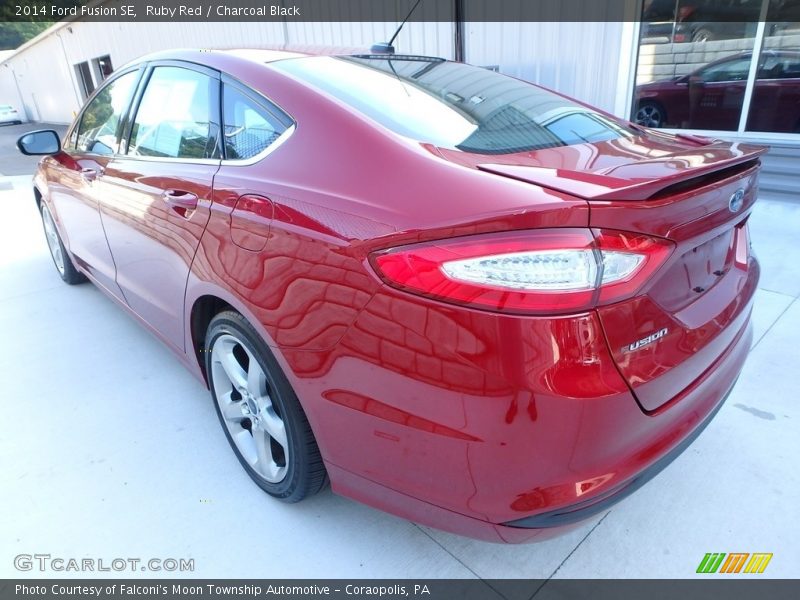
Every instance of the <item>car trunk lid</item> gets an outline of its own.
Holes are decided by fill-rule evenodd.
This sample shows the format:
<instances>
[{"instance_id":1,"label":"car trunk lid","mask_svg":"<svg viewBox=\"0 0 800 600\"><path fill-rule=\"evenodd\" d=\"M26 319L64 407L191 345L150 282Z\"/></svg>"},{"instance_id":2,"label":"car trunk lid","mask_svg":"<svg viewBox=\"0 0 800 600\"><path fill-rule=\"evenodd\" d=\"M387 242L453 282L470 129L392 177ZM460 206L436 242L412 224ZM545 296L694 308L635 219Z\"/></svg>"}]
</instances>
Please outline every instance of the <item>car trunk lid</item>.
<instances>
[{"instance_id":1,"label":"car trunk lid","mask_svg":"<svg viewBox=\"0 0 800 600\"><path fill-rule=\"evenodd\" d=\"M588 201L591 228L628 231L668 239L676 246L671 257L633 298L597 309L617 368L628 383L643 411L657 411L705 377L735 340L747 322L758 276L758 264L750 257L746 222L757 196L758 158L766 149L756 146L657 135L640 141L625 139L557 148L520 155L493 157L471 155L466 161L480 170L566 192Z\"/></svg>"},{"instance_id":2,"label":"car trunk lid","mask_svg":"<svg viewBox=\"0 0 800 600\"><path fill-rule=\"evenodd\" d=\"M747 220L757 196L758 159L749 159L734 169L724 167L701 178L690 178L682 185L665 187L646 201L614 200L590 200L590 223L592 227L621 229L666 238L675 244L674 252L641 293L632 299L598 309L614 360L644 410L655 411L704 378L740 334L747 321L758 278L758 265L750 255Z\"/></svg>"}]
</instances>

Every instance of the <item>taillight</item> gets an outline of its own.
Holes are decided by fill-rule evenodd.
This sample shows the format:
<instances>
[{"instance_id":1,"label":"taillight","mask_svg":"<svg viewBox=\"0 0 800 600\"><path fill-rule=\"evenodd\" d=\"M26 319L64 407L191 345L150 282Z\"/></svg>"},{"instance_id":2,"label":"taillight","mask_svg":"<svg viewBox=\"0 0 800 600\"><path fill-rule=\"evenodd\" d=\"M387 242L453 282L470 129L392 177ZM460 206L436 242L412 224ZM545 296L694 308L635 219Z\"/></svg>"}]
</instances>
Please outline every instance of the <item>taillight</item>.
<instances>
[{"instance_id":1,"label":"taillight","mask_svg":"<svg viewBox=\"0 0 800 600\"><path fill-rule=\"evenodd\" d=\"M400 289L448 302L504 312L540 314L584 310L600 304L607 304L635 294L668 257L674 247L669 241L626 232L582 229L548 229L477 235L406 246L378 252L370 256L373 266L386 283Z\"/></svg>"}]
</instances>

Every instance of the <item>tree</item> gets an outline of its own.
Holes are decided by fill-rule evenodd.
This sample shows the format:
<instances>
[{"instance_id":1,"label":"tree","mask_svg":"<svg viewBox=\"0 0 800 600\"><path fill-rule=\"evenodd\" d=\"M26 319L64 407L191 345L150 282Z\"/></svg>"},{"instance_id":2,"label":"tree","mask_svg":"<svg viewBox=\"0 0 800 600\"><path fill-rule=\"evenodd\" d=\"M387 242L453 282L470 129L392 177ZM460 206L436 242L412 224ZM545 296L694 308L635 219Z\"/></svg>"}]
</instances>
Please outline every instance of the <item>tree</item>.
<instances>
[{"instance_id":1,"label":"tree","mask_svg":"<svg viewBox=\"0 0 800 600\"><path fill-rule=\"evenodd\" d=\"M51 20L53 13L51 7L55 6L61 9L65 9L86 3L86 0L0 0L0 50L15 49L54 24Z\"/></svg>"},{"instance_id":2,"label":"tree","mask_svg":"<svg viewBox=\"0 0 800 600\"><path fill-rule=\"evenodd\" d=\"M43 31L53 24L52 22L4 22L0 24L0 50L7 50L17 48Z\"/></svg>"}]
</instances>

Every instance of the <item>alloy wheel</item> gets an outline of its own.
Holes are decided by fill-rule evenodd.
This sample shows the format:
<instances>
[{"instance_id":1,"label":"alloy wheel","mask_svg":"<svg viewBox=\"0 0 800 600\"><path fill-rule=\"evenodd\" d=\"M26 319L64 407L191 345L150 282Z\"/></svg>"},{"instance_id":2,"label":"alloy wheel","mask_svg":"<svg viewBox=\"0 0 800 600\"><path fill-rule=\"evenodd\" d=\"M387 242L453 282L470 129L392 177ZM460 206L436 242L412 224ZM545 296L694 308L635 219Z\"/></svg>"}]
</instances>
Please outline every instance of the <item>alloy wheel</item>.
<instances>
[{"instance_id":1,"label":"alloy wheel","mask_svg":"<svg viewBox=\"0 0 800 600\"><path fill-rule=\"evenodd\" d=\"M41 211L42 219L46 237L49 249L54 262L59 272L63 276L65 273L65 269L64 256L54 221L50 212L46 205L42 202Z\"/></svg>"},{"instance_id":2,"label":"alloy wheel","mask_svg":"<svg viewBox=\"0 0 800 600\"><path fill-rule=\"evenodd\" d=\"M635 118L636 123L646 127L651 127L653 128L662 126L663 116L659 107L653 104L644 104L638 108Z\"/></svg>"},{"instance_id":3,"label":"alloy wheel","mask_svg":"<svg viewBox=\"0 0 800 600\"><path fill-rule=\"evenodd\" d=\"M239 453L255 472L267 482L277 483L283 480L287 474L290 457L287 429L282 416L272 400L269 382L253 351L240 339L226 332L215 340L211 352L211 363L214 394L226 427Z\"/></svg>"}]
</instances>

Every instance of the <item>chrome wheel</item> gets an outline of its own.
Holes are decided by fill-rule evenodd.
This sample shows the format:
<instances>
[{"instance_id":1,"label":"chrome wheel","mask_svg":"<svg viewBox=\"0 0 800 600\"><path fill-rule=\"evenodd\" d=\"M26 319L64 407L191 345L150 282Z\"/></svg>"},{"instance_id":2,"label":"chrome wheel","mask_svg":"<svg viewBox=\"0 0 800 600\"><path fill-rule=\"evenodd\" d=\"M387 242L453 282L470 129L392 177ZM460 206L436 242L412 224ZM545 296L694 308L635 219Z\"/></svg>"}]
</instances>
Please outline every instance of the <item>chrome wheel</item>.
<instances>
[{"instance_id":1,"label":"chrome wheel","mask_svg":"<svg viewBox=\"0 0 800 600\"><path fill-rule=\"evenodd\" d=\"M704 43L710 41L714 39L712 32L706 29L701 29L694 33L692 38L692 42L700 43Z\"/></svg>"},{"instance_id":2,"label":"chrome wheel","mask_svg":"<svg viewBox=\"0 0 800 600\"><path fill-rule=\"evenodd\" d=\"M646 127L650 127L654 128L662 125L664 118L661 110L657 105L648 103L640 106L637 111L635 117L636 123Z\"/></svg>"},{"instance_id":3,"label":"chrome wheel","mask_svg":"<svg viewBox=\"0 0 800 600\"><path fill-rule=\"evenodd\" d=\"M286 477L290 457L287 429L282 416L272 401L268 380L254 353L244 342L233 335L225 333L214 340L211 352L212 381L216 400L225 425L239 453L251 468L267 482L278 483Z\"/></svg>"},{"instance_id":4,"label":"chrome wheel","mask_svg":"<svg viewBox=\"0 0 800 600\"><path fill-rule=\"evenodd\" d=\"M54 262L60 274L63 276L65 275L65 265L63 252L54 221L50 212L46 205L42 202L41 209L41 214L45 233L49 249Z\"/></svg>"}]
</instances>

